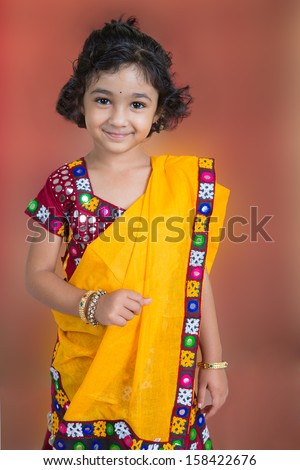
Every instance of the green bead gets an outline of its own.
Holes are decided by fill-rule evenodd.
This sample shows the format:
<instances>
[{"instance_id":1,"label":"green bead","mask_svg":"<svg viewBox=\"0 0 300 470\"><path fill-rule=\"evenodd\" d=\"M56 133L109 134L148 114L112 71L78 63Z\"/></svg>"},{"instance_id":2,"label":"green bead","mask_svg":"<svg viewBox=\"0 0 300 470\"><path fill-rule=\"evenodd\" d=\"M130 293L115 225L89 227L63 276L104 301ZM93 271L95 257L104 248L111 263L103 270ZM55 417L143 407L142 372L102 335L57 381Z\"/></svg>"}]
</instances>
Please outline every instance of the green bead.
<instances>
[{"instance_id":1,"label":"green bead","mask_svg":"<svg viewBox=\"0 0 300 470\"><path fill-rule=\"evenodd\" d=\"M81 442L76 442L74 445L74 450L83 450L85 449L85 445Z\"/></svg>"},{"instance_id":2,"label":"green bead","mask_svg":"<svg viewBox=\"0 0 300 470\"><path fill-rule=\"evenodd\" d=\"M188 337L184 338L184 346L190 348L191 348L195 346L196 340L194 336L186 336Z\"/></svg>"},{"instance_id":3,"label":"green bead","mask_svg":"<svg viewBox=\"0 0 300 470\"><path fill-rule=\"evenodd\" d=\"M110 450L120 450L120 446L116 445L117 444L113 444L110 446Z\"/></svg>"},{"instance_id":4,"label":"green bead","mask_svg":"<svg viewBox=\"0 0 300 470\"><path fill-rule=\"evenodd\" d=\"M32 200L29 204L27 208L29 212L33 213L34 212L35 212L38 206L38 202L36 200Z\"/></svg>"},{"instance_id":5,"label":"green bead","mask_svg":"<svg viewBox=\"0 0 300 470\"><path fill-rule=\"evenodd\" d=\"M202 235L196 235L194 239L194 245L197 246L201 246L205 244L205 237Z\"/></svg>"},{"instance_id":6,"label":"green bead","mask_svg":"<svg viewBox=\"0 0 300 470\"><path fill-rule=\"evenodd\" d=\"M85 194L81 194L79 197L79 199L82 205L83 204L88 203L91 199L91 195L89 194L83 193Z\"/></svg>"},{"instance_id":7,"label":"green bead","mask_svg":"<svg viewBox=\"0 0 300 470\"><path fill-rule=\"evenodd\" d=\"M177 439L173 441L172 440L172 445L174 445L182 447L183 444L181 440Z\"/></svg>"},{"instance_id":8,"label":"green bead","mask_svg":"<svg viewBox=\"0 0 300 470\"><path fill-rule=\"evenodd\" d=\"M205 450L209 450L212 449L212 442L209 438L205 443L204 446Z\"/></svg>"},{"instance_id":9,"label":"green bead","mask_svg":"<svg viewBox=\"0 0 300 470\"><path fill-rule=\"evenodd\" d=\"M197 435L195 428L192 428L190 432L190 438L191 440L195 440Z\"/></svg>"},{"instance_id":10,"label":"green bead","mask_svg":"<svg viewBox=\"0 0 300 470\"><path fill-rule=\"evenodd\" d=\"M108 423L106 429L107 434L111 436L112 435L114 434L114 428L112 424Z\"/></svg>"},{"instance_id":11,"label":"green bead","mask_svg":"<svg viewBox=\"0 0 300 470\"><path fill-rule=\"evenodd\" d=\"M59 390L60 388L59 382L58 381L54 381L54 386L56 390Z\"/></svg>"}]
</instances>

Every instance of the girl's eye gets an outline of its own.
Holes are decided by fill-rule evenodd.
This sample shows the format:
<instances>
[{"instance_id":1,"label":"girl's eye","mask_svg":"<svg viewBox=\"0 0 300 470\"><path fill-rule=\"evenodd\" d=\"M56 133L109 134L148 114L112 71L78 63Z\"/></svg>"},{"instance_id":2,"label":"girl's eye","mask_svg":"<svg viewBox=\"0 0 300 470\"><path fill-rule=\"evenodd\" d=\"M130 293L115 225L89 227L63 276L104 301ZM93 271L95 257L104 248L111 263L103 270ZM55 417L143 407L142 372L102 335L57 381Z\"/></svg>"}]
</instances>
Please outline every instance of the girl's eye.
<instances>
[{"instance_id":1,"label":"girl's eye","mask_svg":"<svg viewBox=\"0 0 300 470\"><path fill-rule=\"evenodd\" d=\"M145 104L141 102L133 102L132 105L133 108L136 109L141 109L145 108Z\"/></svg>"},{"instance_id":2,"label":"girl's eye","mask_svg":"<svg viewBox=\"0 0 300 470\"><path fill-rule=\"evenodd\" d=\"M109 99L105 98L98 98L97 97L96 102L102 105L106 105L110 103Z\"/></svg>"}]
</instances>

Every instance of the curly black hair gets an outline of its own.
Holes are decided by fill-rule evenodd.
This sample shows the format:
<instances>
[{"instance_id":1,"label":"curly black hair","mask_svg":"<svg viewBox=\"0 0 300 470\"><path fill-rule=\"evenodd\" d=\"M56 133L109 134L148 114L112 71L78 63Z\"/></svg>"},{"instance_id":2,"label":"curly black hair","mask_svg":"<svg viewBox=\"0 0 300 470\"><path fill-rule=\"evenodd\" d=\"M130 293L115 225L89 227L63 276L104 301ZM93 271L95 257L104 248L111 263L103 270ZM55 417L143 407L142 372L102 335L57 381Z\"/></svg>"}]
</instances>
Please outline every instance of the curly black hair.
<instances>
[{"instance_id":1,"label":"curly black hair","mask_svg":"<svg viewBox=\"0 0 300 470\"><path fill-rule=\"evenodd\" d=\"M77 60L73 62L73 74L60 92L56 107L56 111L67 119L73 121L81 128L86 128L84 115L81 111L85 91L93 79L98 78L102 71L115 73L123 66L136 64L143 73L145 78L159 93L157 111L160 116L157 122L152 125L149 136L154 132L159 132L164 129L174 129L182 119L190 115L189 106L192 100L188 86L177 88L174 83L174 76L171 72L172 61L171 54L165 51L159 43L139 30L136 18L130 17L125 21L119 19L106 23L102 29L94 30L85 41L82 51Z\"/></svg>"}]
</instances>

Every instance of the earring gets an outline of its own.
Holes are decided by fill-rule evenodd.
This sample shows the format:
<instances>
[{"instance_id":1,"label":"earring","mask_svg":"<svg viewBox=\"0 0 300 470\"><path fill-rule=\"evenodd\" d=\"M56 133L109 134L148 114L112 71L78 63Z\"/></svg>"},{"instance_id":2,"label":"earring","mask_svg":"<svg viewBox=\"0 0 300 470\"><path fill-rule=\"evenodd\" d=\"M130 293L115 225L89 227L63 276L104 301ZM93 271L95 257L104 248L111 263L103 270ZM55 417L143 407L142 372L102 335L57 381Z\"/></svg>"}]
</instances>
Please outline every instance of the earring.
<instances>
[{"instance_id":1,"label":"earring","mask_svg":"<svg viewBox=\"0 0 300 470\"><path fill-rule=\"evenodd\" d=\"M156 132L158 133L164 129L164 124L159 122L160 120L159 118L155 123L154 121L151 128L152 132Z\"/></svg>"}]
</instances>

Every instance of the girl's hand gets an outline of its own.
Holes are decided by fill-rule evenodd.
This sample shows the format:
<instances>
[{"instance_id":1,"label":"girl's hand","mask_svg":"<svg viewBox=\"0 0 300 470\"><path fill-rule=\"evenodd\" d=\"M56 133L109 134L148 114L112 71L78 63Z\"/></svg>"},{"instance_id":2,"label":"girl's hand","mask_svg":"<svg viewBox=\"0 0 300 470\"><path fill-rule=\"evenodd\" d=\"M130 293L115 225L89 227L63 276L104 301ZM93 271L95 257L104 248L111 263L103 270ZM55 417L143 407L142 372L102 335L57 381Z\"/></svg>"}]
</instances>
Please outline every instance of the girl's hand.
<instances>
[{"instance_id":1,"label":"girl's hand","mask_svg":"<svg viewBox=\"0 0 300 470\"><path fill-rule=\"evenodd\" d=\"M225 402L228 395L228 386L226 373L224 369L199 369L198 382L198 394L197 396L199 409L200 407L205 414L206 419L213 416L221 407ZM203 404L205 399L206 389L210 392L212 403L208 405L203 408Z\"/></svg>"},{"instance_id":2,"label":"girl's hand","mask_svg":"<svg viewBox=\"0 0 300 470\"><path fill-rule=\"evenodd\" d=\"M145 298L140 294L132 290L124 289L120 289L108 294L106 294L100 297L95 314L96 319L103 325L108 325L125 326L127 322L133 319L135 315L139 315L143 306L151 303L152 299L150 298Z\"/></svg>"}]
</instances>

